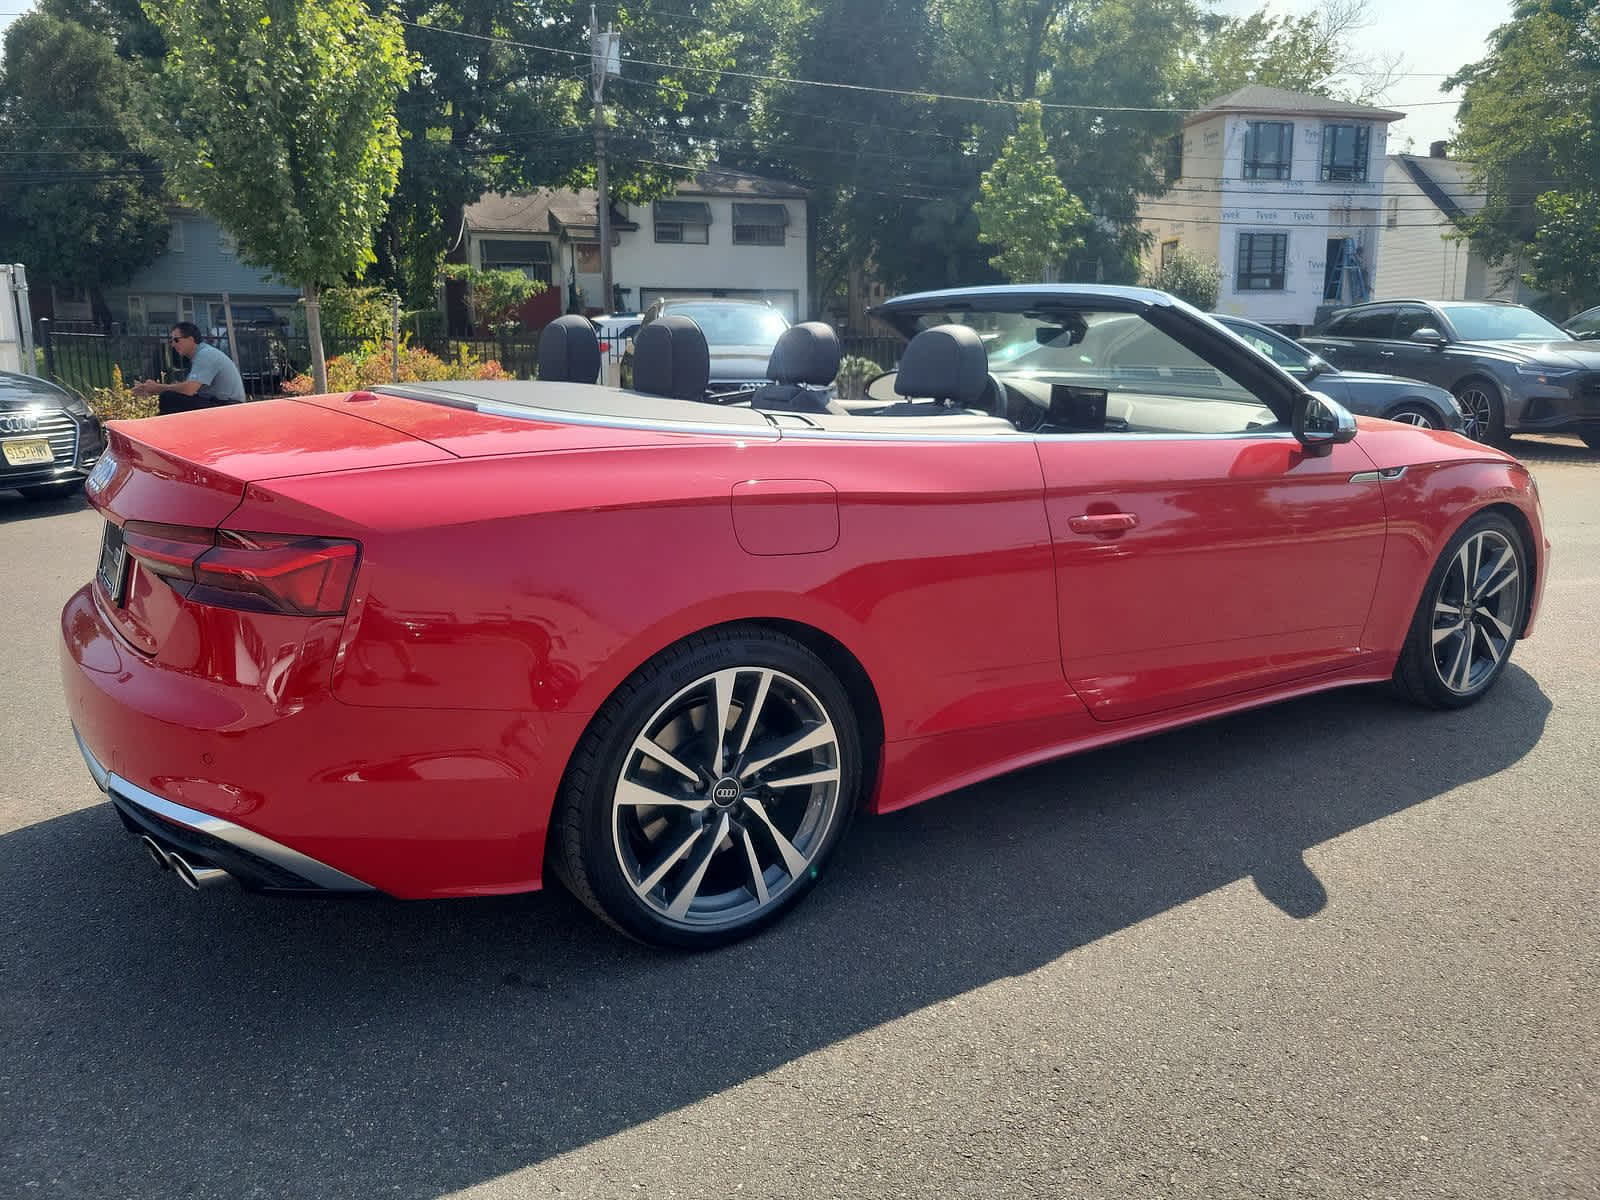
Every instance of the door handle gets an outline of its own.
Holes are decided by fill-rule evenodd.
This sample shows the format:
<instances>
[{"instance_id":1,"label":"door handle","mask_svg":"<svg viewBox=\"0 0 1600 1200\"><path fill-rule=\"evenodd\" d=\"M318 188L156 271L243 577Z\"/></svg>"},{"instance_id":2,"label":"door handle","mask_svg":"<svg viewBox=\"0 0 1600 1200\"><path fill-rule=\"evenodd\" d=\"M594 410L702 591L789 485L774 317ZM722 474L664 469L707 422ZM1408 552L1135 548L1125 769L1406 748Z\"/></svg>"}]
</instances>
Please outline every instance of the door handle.
<instances>
[{"instance_id":1,"label":"door handle","mask_svg":"<svg viewBox=\"0 0 1600 1200\"><path fill-rule=\"evenodd\" d=\"M1381 357L1395 357L1395 351L1382 350L1378 352Z\"/></svg>"},{"instance_id":2,"label":"door handle","mask_svg":"<svg viewBox=\"0 0 1600 1200\"><path fill-rule=\"evenodd\" d=\"M1072 531L1083 534L1119 534L1137 526L1138 518L1135 514L1122 512L1114 513L1086 514L1069 517L1068 524Z\"/></svg>"}]
</instances>

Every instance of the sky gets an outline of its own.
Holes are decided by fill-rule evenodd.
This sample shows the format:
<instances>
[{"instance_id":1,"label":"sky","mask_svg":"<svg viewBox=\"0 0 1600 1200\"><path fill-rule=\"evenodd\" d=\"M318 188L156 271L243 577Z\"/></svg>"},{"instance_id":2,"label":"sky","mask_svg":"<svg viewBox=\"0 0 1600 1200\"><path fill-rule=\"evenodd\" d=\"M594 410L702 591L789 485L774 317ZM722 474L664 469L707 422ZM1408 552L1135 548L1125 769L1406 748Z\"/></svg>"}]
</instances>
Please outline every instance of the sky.
<instances>
[{"instance_id":1,"label":"sky","mask_svg":"<svg viewBox=\"0 0 1600 1200\"><path fill-rule=\"evenodd\" d=\"M1399 51L1404 57L1403 70L1415 73L1398 79L1384 101L1388 107L1409 113L1405 120L1390 126L1389 152L1403 152L1409 138L1416 153L1427 153L1429 142L1450 137L1456 106L1438 90L1444 76L1483 56L1487 34L1510 17L1511 0L1367 0L1371 24L1359 37L1358 51L1374 56ZM1276 13L1299 14L1313 9L1316 0L1267 0L1267 6ZM1260 7L1259 0L1216 0L1216 10L1233 15L1244 15ZM0 0L0 31L29 6L25 0Z\"/></svg>"}]
</instances>

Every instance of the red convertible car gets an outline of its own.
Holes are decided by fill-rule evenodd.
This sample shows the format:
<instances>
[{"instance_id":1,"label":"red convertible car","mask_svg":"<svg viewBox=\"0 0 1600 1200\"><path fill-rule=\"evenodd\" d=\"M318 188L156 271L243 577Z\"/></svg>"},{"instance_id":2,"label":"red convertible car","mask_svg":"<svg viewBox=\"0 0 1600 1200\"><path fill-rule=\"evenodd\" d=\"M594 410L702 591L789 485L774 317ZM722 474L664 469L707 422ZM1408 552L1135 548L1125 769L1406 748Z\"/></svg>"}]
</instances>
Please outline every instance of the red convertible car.
<instances>
[{"instance_id":1,"label":"red convertible car","mask_svg":"<svg viewBox=\"0 0 1600 1200\"><path fill-rule=\"evenodd\" d=\"M829 390L840 348L825 325L795 325L773 352L770 383L733 404L706 403L706 343L691 320L667 317L640 331L633 391L597 387L598 352L588 323L563 318L544 333L539 382L411 384L117 423L86 492L106 521L97 569L62 612L62 665L70 715L92 775L153 858L194 886L226 878L272 891L376 891L407 898L525 892L553 875L617 929L658 944L705 948L753 932L794 904L815 882L856 810L889 811L1024 765L1323 688L1391 680L1422 704L1456 707L1483 697L1530 628L1544 581L1547 549L1534 479L1511 456L1448 432L1351 417L1191 308L1158 291L1063 285L968 289L901 297L877 310L909 337L899 368L847 402Z\"/></svg>"}]
</instances>

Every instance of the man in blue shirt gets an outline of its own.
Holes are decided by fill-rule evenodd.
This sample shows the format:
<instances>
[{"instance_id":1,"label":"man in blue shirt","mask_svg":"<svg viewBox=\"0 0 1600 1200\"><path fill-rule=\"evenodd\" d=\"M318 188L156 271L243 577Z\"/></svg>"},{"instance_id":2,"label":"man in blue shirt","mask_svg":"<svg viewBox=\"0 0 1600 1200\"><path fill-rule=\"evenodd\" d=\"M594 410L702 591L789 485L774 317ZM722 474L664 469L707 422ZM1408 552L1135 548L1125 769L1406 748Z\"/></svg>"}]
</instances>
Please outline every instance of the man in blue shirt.
<instances>
[{"instance_id":1,"label":"man in blue shirt","mask_svg":"<svg viewBox=\"0 0 1600 1200\"><path fill-rule=\"evenodd\" d=\"M164 384L158 381L143 381L133 386L132 393L143 396L158 395L160 415L212 407L223 404L244 402L246 397L242 380L237 367L222 351L202 341L200 328L190 322L180 322L171 329L170 343L177 352L191 361L187 378L180 383Z\"/></svg>"}]
</instances>

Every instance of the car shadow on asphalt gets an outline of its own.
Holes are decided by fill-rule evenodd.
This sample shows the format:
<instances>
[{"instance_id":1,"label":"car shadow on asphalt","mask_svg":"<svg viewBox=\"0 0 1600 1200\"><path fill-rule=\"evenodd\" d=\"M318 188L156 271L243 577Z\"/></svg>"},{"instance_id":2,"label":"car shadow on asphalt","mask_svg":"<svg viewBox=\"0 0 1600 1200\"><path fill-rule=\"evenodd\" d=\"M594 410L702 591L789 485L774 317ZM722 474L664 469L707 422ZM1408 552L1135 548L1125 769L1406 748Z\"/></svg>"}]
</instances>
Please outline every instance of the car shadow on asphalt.
<instances>
[{"instance_id":1,"label":"car shadow on asphalt","mask_svg":"<svg viewBox=\"0 0 1600 1200\"><path fill-rule=\"evenodd\" d=\"M45 500L28 500L14 490L0 488L0 525L16 522L32 520L85 510L90 507L81 489L63 497Z\"/></svg>"},{"instance_id":2,"label":"car shadow on asphalt","mask_svg":"<svg viewBox=\"0 0 1600 1200\"><path fill-rule=\"evenodd\" d=\"M1027 770L855 826L827 878L805 904L763 936L709 955L651 952L602 929L566 894L439 903L271 899L218 887L196 896L158 872L103 803L0 837L0 1020L7 1176L30 1195L439 1196L545 1160L721 1092L821 1048L1002 978L1029 971L1218 888L1250 878L1266 902L1302 919L1328 901L1304 851L1511 766L1538 742L1551 706L1534 679L1513 666L1489 699L1461 713L1422 713L1371 689L1329 693Z\"/></svg>"}]
</instances>

